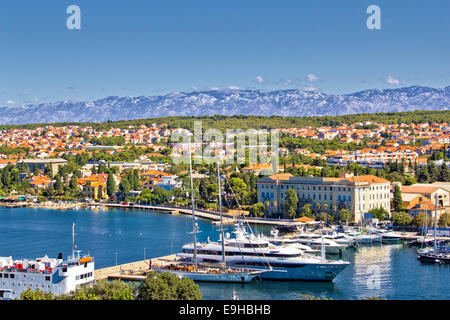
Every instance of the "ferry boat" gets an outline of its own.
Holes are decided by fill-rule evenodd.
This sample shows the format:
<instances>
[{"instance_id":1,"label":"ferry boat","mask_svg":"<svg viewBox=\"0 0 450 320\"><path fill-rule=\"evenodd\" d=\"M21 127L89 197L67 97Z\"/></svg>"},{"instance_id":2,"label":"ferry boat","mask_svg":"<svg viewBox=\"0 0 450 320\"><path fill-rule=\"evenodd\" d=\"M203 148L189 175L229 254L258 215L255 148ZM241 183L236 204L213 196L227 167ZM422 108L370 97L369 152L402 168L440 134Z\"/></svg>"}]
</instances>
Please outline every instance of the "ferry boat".
<instances>
[{"instance_id":1,"label":"ferry boat","mask_svg":"<svg viewBox=\"0 0 450 320\"><path fill-rule=\"evenodd\" d=\"M228 233L224 240L225 241L202 243L197 250L197 260L207 262L220 262L222 259L222 250L224 249L227 263L233 266L240 267L249 267L264 270L266 270L258 276L262 279L281 280L301 280L332 281L341 271L347 267L350 263L345 261L326 260L324 246L322 248L322 257L307 254L297 248L290 246L281 246L272 244L264 238L255 236L246 232L242 226L237 225L234 233L236 238L231 238ZM194 247L192 243L183 246L182 250L176 255L188 261L192 261L193 257ZM270 266L271 270L267 271Z\"/></svg>"},{"instance_id":2,"label":"ferry boat","mask_svg":"<svg viewBox=\"0 0 450 320\"><path fill-rule=\"evenodd\" d=\"M73 250L72 255L67 260L63 260L63 256L61 252L57 258L50 258L46 255L43 257L31 260L27 259L15 260L11 257L0 257L0 300L20 299L22 292L29 288L32 290L40 289L42 291L51 293L55 295L60 295L75 291L78 287L88 285L93 285L94 281L94 259L88 255L82 256L80 254L81 250Z\"/></svg>"}]
</instances>

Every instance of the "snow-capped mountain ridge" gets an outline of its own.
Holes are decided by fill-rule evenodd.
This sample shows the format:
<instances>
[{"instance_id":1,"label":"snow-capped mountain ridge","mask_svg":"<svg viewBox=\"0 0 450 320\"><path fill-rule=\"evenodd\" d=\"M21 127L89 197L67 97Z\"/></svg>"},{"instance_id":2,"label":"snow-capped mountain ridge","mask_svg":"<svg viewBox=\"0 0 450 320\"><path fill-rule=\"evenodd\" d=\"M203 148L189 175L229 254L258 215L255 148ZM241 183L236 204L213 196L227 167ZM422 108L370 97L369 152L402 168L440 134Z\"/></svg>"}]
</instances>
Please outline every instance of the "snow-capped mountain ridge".
<instances>
[{"instance_id":1,"label":"snow-capped mountain ridge","mask_svg":"<svg viewBox=\"0 0 450 320\"><path fill-rule=\"evenodd\" d=\"M110 120L128 120L142 118L151 118L168 116L235 115L253 115L270 116L274 115L289 116L308 116L339 115L361 113L393 112L423 110L450 110L450 86L441 88L434 88L415 86L405 88L391 89L372 89L344 95L330 95L315 91L294 89L269 91L232 89L185 92L176 92L159 96L137 96L127 97L111 96L93 101L66 101L14 107L0 107L0 124L7 124L45 123L60 122L102 122Z\"/></svg>"}]
</instances>

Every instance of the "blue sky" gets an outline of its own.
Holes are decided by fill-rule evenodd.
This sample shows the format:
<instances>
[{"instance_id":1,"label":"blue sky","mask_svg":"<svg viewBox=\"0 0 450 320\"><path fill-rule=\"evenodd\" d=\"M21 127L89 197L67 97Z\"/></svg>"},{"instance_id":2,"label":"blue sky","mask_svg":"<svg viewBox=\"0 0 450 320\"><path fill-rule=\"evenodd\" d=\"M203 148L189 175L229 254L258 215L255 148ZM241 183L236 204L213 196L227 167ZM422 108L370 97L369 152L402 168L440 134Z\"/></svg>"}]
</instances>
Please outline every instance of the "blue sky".
<instances>
[{"instance_id":1,"label":"blue sky","mask_svg":"<svg viewBox=\"0 0 450 320\"><path fill-rule=\"evenodd\" d=\"M0 106L39 103L66 100L91 100L111 95L126 96L167 94L171 92L233 87L266 90L289 88L313 88L329 94L349 93L371 88L391 88L414 85L441 87L450 85L450 18L450 0L415 1L383 0L291 0L212 0L176 1L126 0L15 0L0 2ZM67 30L66 25L66 8L74 3L81 8L81 30ZM370 30L366 27L367 7L373 3L381 8L381 30Z\"/></svg>"}]
</instances>

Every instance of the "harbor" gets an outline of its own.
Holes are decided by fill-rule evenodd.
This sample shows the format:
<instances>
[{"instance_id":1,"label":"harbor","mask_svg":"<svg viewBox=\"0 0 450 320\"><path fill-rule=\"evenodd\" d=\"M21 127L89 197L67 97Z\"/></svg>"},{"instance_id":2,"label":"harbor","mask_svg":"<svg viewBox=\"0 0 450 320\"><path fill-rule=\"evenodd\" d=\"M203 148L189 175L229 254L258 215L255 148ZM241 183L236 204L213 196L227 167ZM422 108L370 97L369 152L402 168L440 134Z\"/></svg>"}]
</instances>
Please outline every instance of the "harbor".
<instances>
[{"instance_id":1,"label":"harbor","mask_svg":"<svg viewBox=\"0 0 450 320\"><path fill-rule=\"evenodd\" d=\"M55 256L62 251L64 256L69 255L71 246L70 227L73 221L77 226L77 247L95 258L95 279L121 279L125 281L141 281L149 268L149 258L154 264L159 260L172 261L184 244L191 241L192 218L188 215L172 215L154 211L112 208L104 211L87 209L59 211L61 210L27 207L14 210L0 208L0 213L4 222L0 226L0 249L3 256L26 257ZM358 299L368 297L376 297L392 299L449 299L448 284L450 280L450 270L448 265L432 265L420 263L417 259L416 247L409 247L407 240L396 243L388 244L378 243L363 245L345 250L342 255L327 255L327 259L340 259L351 262L349 266L338 275L332 282L288 281L254 281L244 284L208 283L197 282L205 299L230 299L235 287L240 299L299 299L304 294L336 299ZM212 224L211 220L199 219L199 243L205 243L209 238L215 242L218 238L218 227ZM367 280L374 274L379 276L379 287L368 287ZM255 225L254 231L264 234L270 234L271 226ZM417 238L417 235L398 233L405 239ZM225 232L231 232L234 226L226 225ZM14 238L13 242L9 241L10 236Z\"/></svg>"}]
</instances>

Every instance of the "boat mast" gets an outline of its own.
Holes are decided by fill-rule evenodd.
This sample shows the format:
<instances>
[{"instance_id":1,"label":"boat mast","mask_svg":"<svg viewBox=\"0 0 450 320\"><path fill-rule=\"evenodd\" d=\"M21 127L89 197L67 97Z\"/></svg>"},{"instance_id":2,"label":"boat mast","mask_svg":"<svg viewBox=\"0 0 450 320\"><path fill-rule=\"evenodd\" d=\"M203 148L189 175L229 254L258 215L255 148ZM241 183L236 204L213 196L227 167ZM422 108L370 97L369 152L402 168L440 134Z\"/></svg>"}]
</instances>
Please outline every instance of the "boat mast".
<instances>
[{"instance_id":1,"label":"boat mast","mask_svg":"<svg viewBox=\"0 0 450 320\"><path fill-rule=\"evenodd\" d=\"M75 250L76 246L75 241L75 223L72 223L72 259L75 259Z\"/></svg>"},{"instance_id":2,"label":"boat mast","mask_svg":"<svg viewBox=\"0 0 450 320\"><path fill-rule=\"evenodd\" d=\"M221 190L221 181L219 165L219 159L217 159L217 165L218 185L218 191L219 203L221 231L222 245L222 261L225 268L226 263L225 258L225 251L224 240L225 242L224 235L223 222L222 213L222 209Z\"/></svg>"},{"instance_id":3,"label":"boat mast","mask_svg":"<svg viewBox=\"0 0 450 320\"><path fill-rule=\"evenodd\" d=\"M438 198L436 193L435 198L435 216L434 233L434 249L435 253L437 249L437 215L438 209L437 211L438 203Z\"/></svg>"},{"instance_id":4,"label":"boat mast","mask_svg":"<svg viewBox=\"0 0 450 320\"><path fill-rule=\"evenodd\" d=\"M359 174L357 173L358 192L358 204L360 219L360 232L362 232L362 227L361 210L361 204L360 193L360 189ZM347 223L348 225L348 222Z\"/></svg>"},{"instance_id":5,"label":"boat mast","mask_svg":"<svg viewBox=\"0 0 450 320\"><path fill-rule=\"evenodd\" d=\"M194 197L194 192L193 183L192 170L191 149L191 138L189 135L188 146L189 161L190 175L191 197L192 212L193 222L193 231L194 251L194 270L198 269L197 268L197 239L196 241L197 227L195 214Z\"/></svg>"}]
</instances>

